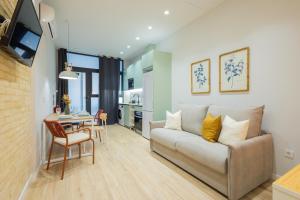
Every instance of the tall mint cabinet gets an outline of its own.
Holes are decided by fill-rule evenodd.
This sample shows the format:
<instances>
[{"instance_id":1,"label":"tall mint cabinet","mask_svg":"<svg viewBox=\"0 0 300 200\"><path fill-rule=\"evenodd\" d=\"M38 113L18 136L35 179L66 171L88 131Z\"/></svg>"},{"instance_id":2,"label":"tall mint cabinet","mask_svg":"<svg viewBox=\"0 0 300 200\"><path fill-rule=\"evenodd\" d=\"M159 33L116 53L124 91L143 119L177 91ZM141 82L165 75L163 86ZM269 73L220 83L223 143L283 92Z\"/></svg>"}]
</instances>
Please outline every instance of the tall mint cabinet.
<instances>
[{"instance_id":1,"label":"tall mint cabinet","mask_svg":"<svg viewBox=\"0 0 300 200\"><path fill-rule=\"evenodd\" d=\"M144 95L143 104L143 136L149 139L150 129L149 122L153 120L165 120L166 114L166 110L171 110L171 66L172 58L170 53L155 50L151 50L142 56L141 60L141 64L143 72L143 91Z\"/></svg>"}]
</instances>

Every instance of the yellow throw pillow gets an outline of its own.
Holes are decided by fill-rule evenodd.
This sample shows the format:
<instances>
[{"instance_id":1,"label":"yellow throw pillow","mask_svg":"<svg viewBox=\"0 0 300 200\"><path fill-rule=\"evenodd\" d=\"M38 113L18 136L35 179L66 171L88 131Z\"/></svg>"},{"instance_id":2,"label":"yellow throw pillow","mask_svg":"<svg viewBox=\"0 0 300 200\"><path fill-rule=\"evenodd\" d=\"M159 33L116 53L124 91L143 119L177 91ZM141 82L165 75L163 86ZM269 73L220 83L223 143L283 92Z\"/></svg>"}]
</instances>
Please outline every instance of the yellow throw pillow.
<instances>
[{"instance_id":1,"label":"yellow throw pillow","mask_svg":"<svg viewBox=\"0 0 300 200\"><path fill-rule=\"evenodd\" d=\"M221 116L214 116L209 113L208 113L206 117L203 121L202 130L202 134L203 138L211 142L217 142L219 137L220 132L222 127L222 123Z\"/></svg>"}]
</instances>

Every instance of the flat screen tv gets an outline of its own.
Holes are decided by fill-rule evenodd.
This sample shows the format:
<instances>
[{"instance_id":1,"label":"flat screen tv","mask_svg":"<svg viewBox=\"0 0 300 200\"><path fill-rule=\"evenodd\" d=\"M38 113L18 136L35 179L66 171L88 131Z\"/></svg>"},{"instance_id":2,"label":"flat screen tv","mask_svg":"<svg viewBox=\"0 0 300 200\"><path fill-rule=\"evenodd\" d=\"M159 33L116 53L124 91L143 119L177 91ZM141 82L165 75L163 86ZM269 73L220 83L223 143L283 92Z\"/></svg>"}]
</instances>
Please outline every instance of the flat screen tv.
<instances>
[{"instance_id":1,"label":"flat screen tv","mask_svg":"<svg viewBox=\"0 0 300 200\"><path fill-rule=\"evenodd\" d=\"M0 42L1 48L8 52L15 58L20 62L30 67L31 67L40 42L41 37L43 32L35 9L32 0L18 0L16 7L6 33L3 37L2 35Z\"/></svg>"}]
</instances>

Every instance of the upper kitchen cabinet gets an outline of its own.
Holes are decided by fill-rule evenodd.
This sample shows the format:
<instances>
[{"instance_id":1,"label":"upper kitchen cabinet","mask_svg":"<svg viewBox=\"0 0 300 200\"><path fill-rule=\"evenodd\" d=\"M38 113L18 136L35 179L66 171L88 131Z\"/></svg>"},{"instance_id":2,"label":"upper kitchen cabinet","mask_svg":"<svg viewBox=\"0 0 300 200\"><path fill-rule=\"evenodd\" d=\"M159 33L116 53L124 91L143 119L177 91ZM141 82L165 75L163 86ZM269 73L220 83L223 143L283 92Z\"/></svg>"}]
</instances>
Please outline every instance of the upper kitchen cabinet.
<instances>
[{"instance_id":1,"label":"upper kitchen cabinet","mask_svg":"<svg viewBox=\"0 0 300 200\"><path fill-rule=\"evenodd\" d=\"M162 90L157 90L157 91L161 91L161 94L165 94L164 96L168 95L167 96L168 101L167 99L168 104L170 104L169 97L169 92L171 92L170 86L171 82L171 54L169 53L158 51L154 49L150 49L145 53L138 59L137 59L131 64L128 67L125 71L126 71L124 78L124 90L128 90L128 79L133 79L134 81L134 89L143 88L143 72L151 71L153 70L155 74L155 81L159 81L160 85L162 83L165 83L161 85Z\"/></svg>"},{"instance_id":2,"label":"upper kitchen cabinet","mask_svg":"<svg viewBox=\"0 0 300 200\"><path fill-rule=\"evenodd\" d=\"M123 87L127 89L128 89L128 83L128 79L133 79L134 81L134 89L141 88L142 88L143 69L142 68L141 64L141 60L137 60L137 61L130 65L128 67L126 71L126 75L124 81L125 79L126 84L123 84L127 86L127 87Z\"/></svg>"},{"instance_id":3,"label":"upper kitchen cabinet","mask_svg":"<svg viewBox=\"0 0 300 200\"><path fill-rule=\"evenodd\" d=\"M143 55L142 54L141 64L142 62L142 66L143 70L145 68L151 67L153 66L154 56L154 50L152 50L148 52Z\"/></svg>"},{"instance_id":4,"label":"upper kitchen cabinet","mask_svg":"<svg viewBox=\"0 0 300 200\"><path fill-rule=\"evenodd\" d=\"M135 64L130 64L132 65L129 65L126 71L126 73L127 79L134 78L135 74Z\"/></svg>"},{"instance_id":5,"label":"upper kitchen cabinet","mask_svg":"<svg viewBox=\"0 0 300 200\"><path fill-rule=\"evenodd\" d=\"M134 78L134 87L135 89L140 88L144 87L143 86L143 71L141 63L141 60L139 60L133 65L135 66L134 69L135 70L134 75L135 73Z\"/></svg>"}]
</instances>

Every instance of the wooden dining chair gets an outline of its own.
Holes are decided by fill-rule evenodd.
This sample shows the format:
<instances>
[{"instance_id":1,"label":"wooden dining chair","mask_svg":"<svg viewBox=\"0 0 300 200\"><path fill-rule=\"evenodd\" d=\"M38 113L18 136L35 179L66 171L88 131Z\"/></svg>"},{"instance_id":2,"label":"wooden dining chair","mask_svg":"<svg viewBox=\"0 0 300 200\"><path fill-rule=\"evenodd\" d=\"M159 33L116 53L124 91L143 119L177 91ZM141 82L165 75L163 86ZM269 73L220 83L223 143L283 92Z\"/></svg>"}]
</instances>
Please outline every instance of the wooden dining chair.
<instances>
[{"instance_id":1,"label":"wooden dining chair","mask_svg":"<svg viewBox=\"0 0 300 200\"><path fill-rule=\"evenodd\" d=\"M61 176L61 180L63 180L64 176L65 163L66 163L67 150L73 145L78 145L79 151L79 160L81 157L81 143L88 141L92 141L93 146L92 147L93 153L92 157L93 156L92 160L94 165L94 156L95 152L94 141L91 136L91 130L88 128L84 128L78 129L74 131L69 132L65 132L65 131L62 125L56 121L48 121L44 120L45 123L47 127L52 135L52 140L49 152L48 162L47 166L47 170L49 169L53 147L54 144L64 147L64 156L62 172ZM88 131L88 134L84 132L84 131Z\"/></svg>"},{"instance_id":2,"label":"wooden dining chair","mask_svg":"<svg viewBox=\"0 0 300 200\"><path fill-rule=\"evenodd\" d=\"M97 136L98 135L99 135L100 143L101 141L101 133L104 132L105 132L105 136L107 137L107 113L100 113L99 116L99 120L100 122L98 126L94 126L95 134L96 132L96 138Z\"/></svg>"},{"instance_id":3,"label":"wooden dining chair","mask_svg":"<svg viewBox=\"0 0 300 200\"><path fill-rule=\"evenodd\" d=\"M86 122L79 127L91 127L93 123L93 125L96 138L99 136L100 143L101 141L102 143L101 133L105 131L107 137L107 113L105 113L103 109L101 109L95 114L94 119L92 122Z\"/></svg>"}]
</instances>

